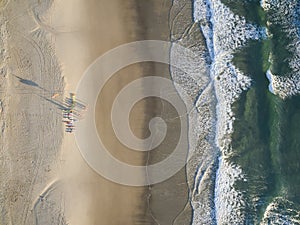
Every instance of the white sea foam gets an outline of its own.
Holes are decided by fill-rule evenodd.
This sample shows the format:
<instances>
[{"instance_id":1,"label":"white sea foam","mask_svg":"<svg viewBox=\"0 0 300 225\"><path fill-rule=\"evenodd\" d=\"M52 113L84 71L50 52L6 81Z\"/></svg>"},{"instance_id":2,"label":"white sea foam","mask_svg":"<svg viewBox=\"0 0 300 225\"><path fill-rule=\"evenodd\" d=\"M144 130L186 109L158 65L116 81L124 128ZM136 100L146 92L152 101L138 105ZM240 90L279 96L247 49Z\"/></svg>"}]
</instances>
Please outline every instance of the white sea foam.
<instances>
[{"instance_id":1,"label":"white sea foam","mask_svg":"<svg viewBox=\"0 0 300 225\"><path fill-rule=\"evenodd\" d=\"M215 224L215 216L213 199L214 195L215 178L217 166L218 150L215 146L214 139L214 129L216 121L215 118L215 96L213 83L209 72L210 68L209 65L210 57L206 48L204 39L200 32L198 23L190 24L181 23L180 16L185 17L182 4L187 8L191 7L191 2L187 0L186 2L182 1L174 0L170 18L171 24L180 24L180 32L176 29L171 31L173 32L172 41L189 48L196 53L197 57L193 58L180 54L180 57L172 57L176 52L176 48L171 48L171 61L179 59L178 63L186 66L187 74L171 66L171 73L172 79L184 89L193 100L195 109L189 113L189 148L191 149L189 155L190 159L187 165L187 179L189 186L191 204L194 210L193 219L193 224Z\"/></svg>"},{"instance_id":2,"label":"white sea foam","mask_svg":"<svg viewBox=\"0 0 300 225\"><path fill-rule=\"evenodd\" d=\"M269 86L269 91L274 94L279 96L284 99L291 96L296 95L300 93L300 78L298 74L292 74L292 75L288 77L278 76L274 75L269 69L266 74L267 77L270 83Z\"/></svg>"},{"instance_id":3,"label":"white sea foam","mask_svg":"<svg viewBox=\"0 0 300 225\"><path fill-rule=\"evenodd\" d=\"M287 46L287 49L294 53L287 63L291 70L291 72L287 74L275 74L270 71L266 74L270 82L271 92L279 96L284 99L291 96L300 94L300 25L299 8L300 6L298 0L292 0L287 3L287 2L275 0L262 0L261 5L265 11L272 10L272 15L269 19L268 24L279 24L283 27L283 31L285 32L292 41L290 45ZM273 35L269 32L267 32L269 37ZM270 62L273 63L272 57L270 57Z\"/></svg>"},{"instance_id":4,"label":"white sea foam","mask_svg":"<svg viewBox=\"0 0 300 225\"><path fill-rule=\"evenodd\" d=\"M251 79L234 66L232 62L234 52L246 45L247 41L251 39L257 40L266 38L271 35L266 29L247 23L245 19L231 12L229 8L222 4L220 0L194 0L194 20L199 22L201 30L205 38L210 57L212 62L209 69L210 77L213 83L212 85L218 101L217 108L217 118L215 144L221 151L221 156L218 163L216 163L207 155L201 155L202 159L198 158L198 166L194 164L188 168L188 174L194 174L194 181L191 202L194 211L193 224L242 224L246 223L246 216L244 208L246 204L245 199L242 193L235 189L234 183L238 180L245 179L241 168L237 165L229 164L225 157L230 155L232 151L231 147L231 135L233 132L233 123L235 119L234 115L231 109L233 103L240 95L245 90L251 86ZM266 75L270 82L269 90L274 93L284 97L297 94L300 88L298 72L300 71L300 41L296 39L290 48L294 48L295 52L293 59L288 63L295 73L283 78L275 75L269 70ZM295 7L288 4L277 1L264 0L260 2L264 9L268 10L275 4L279 5L284 8L283 12L288 15L295 11ZM300 34L299 23L294 12L292 18L285 24L290 33L294 37ZM271 214L275 219L271 224L279 224L274 222L275 221L288 221L292 224L291 220L276 220L276 215L271 209L276 209L277 205L272 203L266 211L264 221L267 221ZM214 194L209 194L207 190L211 187L208 180L213 180L215 178L214 188L215 186ZM211 169L215 164L219 164L216 179L212 174L216 171ZM212 203L208 199L213 196L214 198L213 206L208 203ZM292 29L290 27L290 23L299 24ZM204 149L208 149L213 146L202 145ZM208 159L205 163L203 158ZM199 99L199 103L204 101ZM199 107L199 111L204 110ZM292 3L297 3L293 0Z\"/></svg>"},{"instance_id":5,"label":"white sea foam","mask_svg":"<svg viewBox=\"0 0 300 225\"><path fill-rule=\"evenodd\" d=\"M251 84L251 79L243 74L232 64L233 54L238 48L243 47L249 39L253 39L257 40L266 37L266 30L251 24L247 23L245 19L232 13L230 9L221 3L220 0L194 0L194 21L200 21L201 29L206 39L212 61L210 68L210 74L211 78L214 82L214 86L218 102L217 109L217 122L216 143L222 154L220 158L215 187L215 196L214 205L216 220L216 224L243 224L245 216L243 213L244 202L242 193L236 190L233 185L236 180L243 179L242 169L235 165L229 165L224 158L231 153L230 145L231 141L230 137L233 132L233 126L234 116L231 107L233 102L238 98L242 91L248 89ZM201 213L198 209L194 207L194 214ZM199 224L199 221L194 220L192 224ZM192 205L196 205L195 201Z\"/></svg>"},{"instance_id":6,"label":"white sea foam","mask_svg":"<svg viewBox=\"0 0 300 225\"><path fill-rule=\"evenodd\" d=\"M299 207L297 210L297 206L292 202L284 198L279 197L274 199L273 200L268 206L265 211L263 218L260 224L263 225L276 225L281 224L292 225L296 225L300 224L300 218Z\"/></svg>"},{"instance_id":7,"label":"white sea foam","mask_svg":"<svg viewBox=\"0 0 300 225\"><path fill-rule=\"evenodd\" d=\"M270 70L268 70L266 74L266 76L269 81L269 86L268 87L270 92L274 94L275 94L273 86L274 84L273 83L274 79L274 75L272 74Z\"/></svg>"},{"instance_id":8,"label":"white sea foam","mask_svg":"<svg viewBox=\"0 0 300 225\"><path fill-rule=\"evenodd\" d=\"M242 169L237 165L229 163L225 158L231 154L231 135L233 131L234 114L231 109L232 105L244 90L248 89L251 85L251 79L232 64L233 53L245 46L250 39L259 40L271 35L266 29L247 23L245 19L235 14L219 0L194 0L194 20L200 24L201 31L205 38L210 60L205 60L204 50L186 37L182 37L175 40L186 46L197 46L196 51L199 51L199 64L191 65L183 61L191 71L191 78L173 68L171 72L174 80L178 80L195 100L197 111L189 115L190 121L190 138L191 148L197 149L188 164L187 169L188 180L191 191L190 195L192 207L194 211L193 224L242 224L246 223L245 205L246 206L245 198L241 192L235 189L235 181L240 180L245 180ZM289 76L290 81L275 75L269 70L267 76L270 82L269 90L274 93L283 88L288 87L282 93L286 92L290 88L294 90L298 89L297 77ZM266 11L277 1L269 1L265 0L260 2ZM217 122L213 117L214 112L212 108L215 94L217 99ZM299 70L298 56L289 62L295 71ZM195 26L191 28L184 28L188 37ZM222 157L218 158L215 149L220 149ZM265 214L265 219L272 214L268 214L269 206ZM300 52L300 45L294 45L296 50ZM300 31L296 29L292 33L299 35ZM207 67L203 64L211 61ZM204 74L209 73L210 79ZM215 136L211 134L216 132Z\"/></svg>"},{"instance_id":9,"label":"white sea foam","mask_svg":"<svg viewBox=\"0 0 300 225\"><path fill-rule=\"evenodd\" d=\"M215 198L215 206L218 213L219 221L218 219L218 224L242 224L245 220L245 216L242 212L246 205L245 201L243 200L242 193L235 191L234 185L235 181L242 178L242 169L235 165L229 165L227 161L220 157L219 162L219 169L217 175ZM226 197L222 196L226 195Z\"/></svg>"}]
</instances>

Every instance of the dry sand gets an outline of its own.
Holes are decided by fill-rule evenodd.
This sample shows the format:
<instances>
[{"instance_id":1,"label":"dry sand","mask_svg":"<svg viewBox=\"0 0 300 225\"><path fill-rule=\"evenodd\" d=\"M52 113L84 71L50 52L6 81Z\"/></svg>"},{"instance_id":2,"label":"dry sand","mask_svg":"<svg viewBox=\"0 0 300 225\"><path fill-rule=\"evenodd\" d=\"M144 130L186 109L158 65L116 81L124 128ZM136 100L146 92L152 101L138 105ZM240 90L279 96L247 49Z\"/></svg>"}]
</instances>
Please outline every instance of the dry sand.
<instances>
[{"instance_id":1,"label":"dry sand","mask_svg":"<svg viewBox=\"0 0 300 225\"><path fill-rule=\"evenodd\" d=\"M65 214L63 193L59 190L60 184L57 180L57 175L61 165L60 150L63 133L61 125L61 111L55 101L61 101L64 87L59 65L51 45L51 35L44 31L39 25L37 19L43 15L47 6L47 1L38 5L30 1L1 1L0 15L1 25L1 35L0 46L1 52L0 99L1 103L0 118L1 129L0 148L0 203L1 209L0 224L65 224ZM54 100L50 98L56 92L61 96Z\"/></svg>"},{"instance_id":2,"label":"dry sand","mask_svg":"<svg viewBox=\"0 0 300 225\"><path fill-rule=\"evenodd\" d=\"M1 115L0 120L2 129L1 148L1 187L0 201L2 210L0 224L70 224L75 225L122 224L172 224L187 205L187 187L184 169L168 181L149 187L127 187L110 182L94 172L82 158L77 148L73 135L65 135L61 146L62 135L61 112L59 105L62 101L62 91L68 92L75 91L77 83L88 66L99 56L118 45L138 40L150 39L169 40L169 31L168 18L171 2L163 0L140 1L128 0L81 0L27 1L9 1L5 9L6 0L1 2L4 11L1 32L4 38L1 48L8 51L0 53L4 61L3 66L5 75L1 76L0 108ZM134 153L122 147L115 139L111 131L108 121L109 110L114 94L127 83L140 76L151 75L169 76L168 66L151 63L130 66L119 72L123 79L112 79L99 98L96 110L97 125L107 144L115 147L118 151L112 153L123 160L135 164L140 164L158 161L163 157L158 152L172 148L173 139L177 137L178 120L170 124L174 131L168 138L163 146L155 150L153 155ZM159 100L141 102L133 111L131 124L137 136L144 137L148 135L147 125L150 118L158 114L168 118L176 117L171 106ZM189 224L190 212L188 208L184 217L179 224ZM57 92L61 94L57 99L51 99L52 95Z\"/></svg>"}]
</instances>

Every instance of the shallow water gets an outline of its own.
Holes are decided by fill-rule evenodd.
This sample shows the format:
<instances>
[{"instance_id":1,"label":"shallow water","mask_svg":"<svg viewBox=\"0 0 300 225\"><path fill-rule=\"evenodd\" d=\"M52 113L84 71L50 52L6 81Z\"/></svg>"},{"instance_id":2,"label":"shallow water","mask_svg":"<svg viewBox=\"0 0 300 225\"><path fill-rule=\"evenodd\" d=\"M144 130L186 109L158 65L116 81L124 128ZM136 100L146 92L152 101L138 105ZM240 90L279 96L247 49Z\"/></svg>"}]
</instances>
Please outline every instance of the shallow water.
<instances>
[{"instance_id":1,"label":"shallow water","mask_svg":"<svg viewBox=\"0 0 300 225\"><path fill-rule=\"evenodd\" d=\"M191 204L193 208L193 224L300 224L300 193L300 179L298 175L300 168L300 128L299 124L300 114L300 98L298 89L300 81L299 58L299 3L295 1L263 1L255 0L251 1L217 0L195 0L193 11L194 21L199 22L199 30L205 39L203 43L210 58L205 61L208 68L205 76L209 76L213 86L209 95L211 99L217 98L216 106L213 100L208 102L209 106L218 108L215 115L212 109L210 116L199 114L200 119L208 118L212 121L216 120L216 124L210 124L211 132L210 145L199 145L195 147L199 153L195 155L187 167L188 177L193 177L193 181L189 181L191 193ZM269 89L269 83L275 78L274 89L275 96ZM269 69L274 76L269 81L266 74ZM195 132L204 132L201 127ZM193 140L198 143L204 140ZM204 61L203 57L199 62L200 64ZM197 108L201 111L205 108Z\"/></svg>"}]
</instances>

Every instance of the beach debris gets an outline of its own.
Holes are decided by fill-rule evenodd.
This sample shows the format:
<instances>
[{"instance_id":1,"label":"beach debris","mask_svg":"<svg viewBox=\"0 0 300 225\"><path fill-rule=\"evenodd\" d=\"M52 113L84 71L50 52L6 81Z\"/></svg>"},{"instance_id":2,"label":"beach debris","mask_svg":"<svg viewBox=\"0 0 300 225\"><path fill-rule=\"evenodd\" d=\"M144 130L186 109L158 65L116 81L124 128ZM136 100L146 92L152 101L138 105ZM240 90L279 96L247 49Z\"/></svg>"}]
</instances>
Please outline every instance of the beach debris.
<instances>
[{"instance_id":1,"label":"beach debris","mask_svg":"<svg viewBox=\"0 0 300 225\"><path fill-rule=\"evenodd\" d=\"M60 94L59 93L55 93L51 98L53 99L59 96Z\"/></svg>"}]
</instances>

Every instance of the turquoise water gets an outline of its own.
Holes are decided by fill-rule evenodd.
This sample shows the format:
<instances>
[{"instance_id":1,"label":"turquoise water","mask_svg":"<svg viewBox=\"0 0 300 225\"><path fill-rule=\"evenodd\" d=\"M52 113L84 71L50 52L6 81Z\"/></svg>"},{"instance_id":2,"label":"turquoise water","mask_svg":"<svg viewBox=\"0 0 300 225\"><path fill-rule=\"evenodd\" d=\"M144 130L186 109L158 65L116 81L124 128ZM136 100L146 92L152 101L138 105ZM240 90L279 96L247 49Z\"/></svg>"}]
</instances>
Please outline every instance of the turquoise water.
<instances>
[{"instance_id":1,"label":"turquoise water","mask_svg":"<svg viewBox=\"0 0 300 225\"><path fill-rule=\"evenodd\" d=\"M232 143L233 153L230 157L229 160L241 166L242 170L246 175L246 180L236 182L236 188L246 195L246 207L242 210L246 210L247 220L246 224L256 224L261 221L268 205L277 197L282 197L294 203L292 206L281 205L282 209L286 207L293 207L297 212L300 204L300 160L300 96L295 96L285 100L278 97L269 92L268 87L269 83L265 75L269 67L275 75L285 76L289 76L292 71L288 63L290 58L294 55L293 49L286 47L293 42L288 33L287 26L278 22L274 22L274 10L264 12L260 5L260 1L237 1L223 0L222 2L229 7L235 13L246 18L247 21L259 25L266 26L268 20L275 23L273 23L267 27L273 36L261 41L252 41L248 42L247 46L237 51L234 55L233 62L244 74L250 76L253 81L250 89L242 94L233 106L236 117L234 124L234 132L232 136ZM269 55L272 54L272 63L269 62Z\"/></svg>"}]
</instances>

